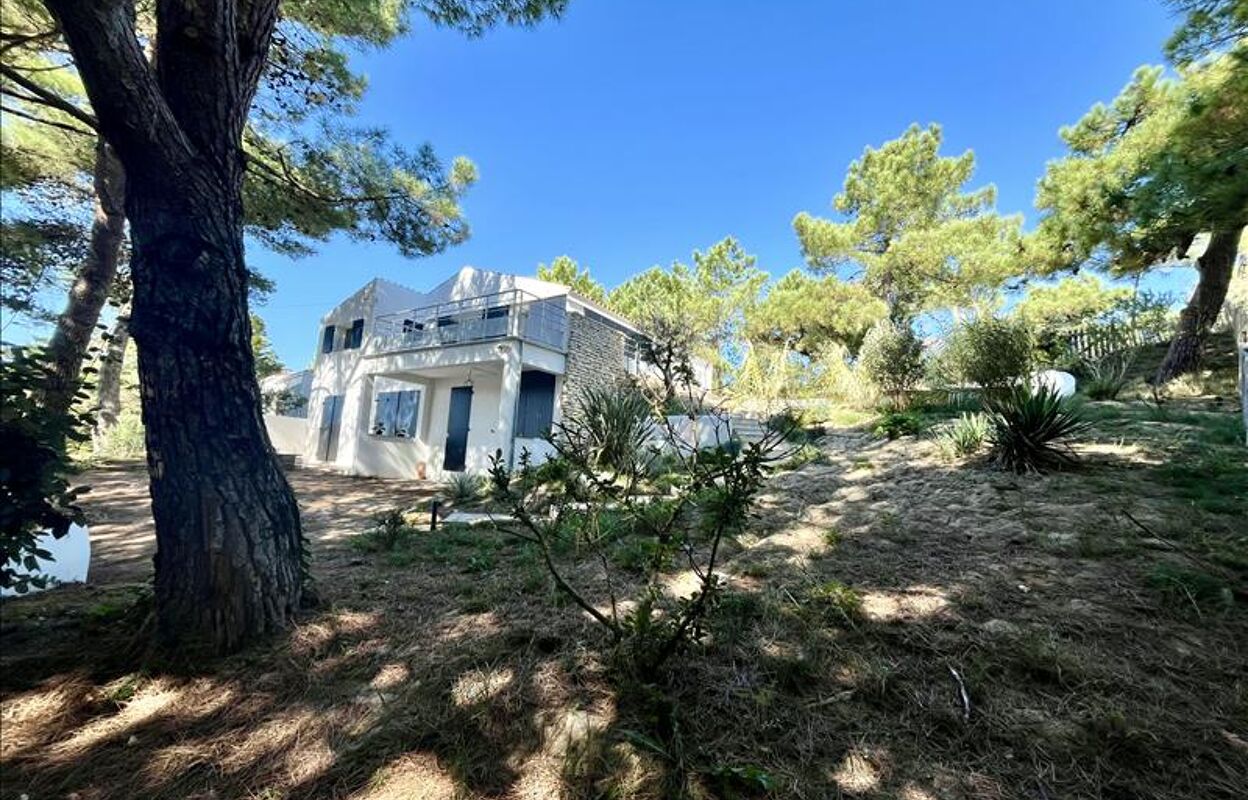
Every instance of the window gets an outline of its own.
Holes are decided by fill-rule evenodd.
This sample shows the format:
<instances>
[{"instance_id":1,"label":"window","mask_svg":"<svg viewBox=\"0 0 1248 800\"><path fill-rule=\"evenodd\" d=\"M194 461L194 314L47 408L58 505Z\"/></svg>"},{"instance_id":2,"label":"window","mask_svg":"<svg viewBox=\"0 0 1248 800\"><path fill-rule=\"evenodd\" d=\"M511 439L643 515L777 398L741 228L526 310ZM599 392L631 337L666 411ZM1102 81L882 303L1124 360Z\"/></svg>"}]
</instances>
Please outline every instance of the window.
<instances>
[{"instance_id":1,"label":"window","mask_svg":"<svg viewBox=\"0 0 1248 800\"><path fill-rule=\"evenodd\" d=\"M357 349L361 347L363 339L364 323L364 319L357 319L352 322L352 325L347 334L343 349Z\"/></svg>"},{"instance_id":2,"label":"window","mask_svg":"<svg viewBox=\"0 0 1248 800\"><path fill-rule=\"evenodd\" d=\"M334 326L327 326L323 332L321 353L328 353L333 352L335 340L335 330Z\"/></svg>"},{"instance_id":3,"label":"window","mask_svg":"<svg viewBox=\"0 0 1248 800\"><path fill-rule=\"evenodd\" d=\"M373 421L369 430L372 435L381 437L411 439L417 438L417 423L419 418L420 390L384 391L375 396Z\"/></svg>"},{"instance_id":4,"label":"window","mask_svg":"<svg viewBox=\"0 0 1248 800\"><path fill-rule=\"evenodd\" d=\"M515 437L535 438L543 435L550 430L553 420L555 392L555 375L539 371L523 371L521 377L517 413Z\"/></svg>"}]
</instances>

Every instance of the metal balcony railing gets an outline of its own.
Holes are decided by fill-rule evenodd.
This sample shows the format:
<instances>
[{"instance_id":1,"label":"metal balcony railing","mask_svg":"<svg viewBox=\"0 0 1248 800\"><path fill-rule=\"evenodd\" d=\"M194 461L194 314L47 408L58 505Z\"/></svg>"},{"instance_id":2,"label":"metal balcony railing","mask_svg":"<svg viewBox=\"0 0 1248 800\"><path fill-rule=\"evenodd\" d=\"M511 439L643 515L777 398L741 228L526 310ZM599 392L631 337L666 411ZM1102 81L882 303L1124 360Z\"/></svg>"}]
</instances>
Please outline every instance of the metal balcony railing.
<instances>
[{"instance_id":1,"label":"metal balcony railing","mask_svg":"<svg viewBox=\"0 0 1248 800\"><path fill-rule=\"evenodd\" d=\"M564 297L541 298L519 290L518 289L401 311L377 317L370 348L375 353L440 347L505 338L518 338L563 352L567 349L567 316Z\"/></svg>"}]
</instances>

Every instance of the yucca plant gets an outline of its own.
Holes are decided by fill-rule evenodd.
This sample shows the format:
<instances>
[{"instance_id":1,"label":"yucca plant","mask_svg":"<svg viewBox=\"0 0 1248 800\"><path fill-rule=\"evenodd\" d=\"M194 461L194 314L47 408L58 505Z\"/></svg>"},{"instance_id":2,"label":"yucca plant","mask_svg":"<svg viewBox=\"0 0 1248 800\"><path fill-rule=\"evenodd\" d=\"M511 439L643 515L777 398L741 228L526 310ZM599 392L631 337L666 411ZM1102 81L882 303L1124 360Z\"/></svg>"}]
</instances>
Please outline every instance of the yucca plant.
<instances>
[{"instance_id":1,"label":"yucca plant","mask_svg":"<svg viewBox=\"0 0 1248 800\"><path fill-rule=\"evenodd\" d=\"M990 436L991 427L988 417L980 413L963 413L959 418L940 431L940 444L957 456L967 456L978 452Z\"/></svg>"},{"instance_id":2,"label":"yucca plant","mask_svg":"<svg viewBox=\"0 0 1248 800\"><path fill-rule=\"evenodd\" d=\"M647 459L646 443L652 438L655 430L655 415L650 403L638 390L621 387L617 388L589 388L582 393L569 425L557 426L560 434L567 439L576 439L566 444L584 450L588 460L598 468L626 472Z\"/></svg>"},{"instance_id":3,"label":"yucca plant","mask_svg":"<svg viewBox=\"0 0 1248 800\"><path fill-rule=\"evenodd\" d=\"M1066 440L1088 429L1089 423L1083 419L1076 408L1060 396L1055 388L1044 386L1034 389L1020 385L990 403L989 419L990 459L1017 473L1037 472L1074 463L1075 457Z\"/></svg>"}]
</instances>

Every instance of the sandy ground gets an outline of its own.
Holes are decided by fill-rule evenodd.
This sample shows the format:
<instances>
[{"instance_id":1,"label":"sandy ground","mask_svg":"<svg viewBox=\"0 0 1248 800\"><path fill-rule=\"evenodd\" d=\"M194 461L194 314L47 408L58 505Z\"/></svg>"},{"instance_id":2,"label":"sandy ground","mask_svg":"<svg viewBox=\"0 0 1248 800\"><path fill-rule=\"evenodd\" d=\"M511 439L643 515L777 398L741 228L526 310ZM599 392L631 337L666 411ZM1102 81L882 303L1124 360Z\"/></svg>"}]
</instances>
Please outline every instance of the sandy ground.
<instances>
[{"instance_id":1,"label":"sandy ground","mask_svg":"<svg viewBox=\"0 0 1248 800\"><path fill-rule=\"evenodd\" d=\"M146 581L151 577L155 538L151 516L145 464L132 463L93 470L79 479L91 489L84 497L92 543L89 583L96 586ZM316 546L341 544L345 538L367 527L371 515L397 505L406 507L424 504L435 495L439 487L436 483L353 477L327 471L297 468L288 474L299 501L305 534Z\"/></svg>"}]
</instances>

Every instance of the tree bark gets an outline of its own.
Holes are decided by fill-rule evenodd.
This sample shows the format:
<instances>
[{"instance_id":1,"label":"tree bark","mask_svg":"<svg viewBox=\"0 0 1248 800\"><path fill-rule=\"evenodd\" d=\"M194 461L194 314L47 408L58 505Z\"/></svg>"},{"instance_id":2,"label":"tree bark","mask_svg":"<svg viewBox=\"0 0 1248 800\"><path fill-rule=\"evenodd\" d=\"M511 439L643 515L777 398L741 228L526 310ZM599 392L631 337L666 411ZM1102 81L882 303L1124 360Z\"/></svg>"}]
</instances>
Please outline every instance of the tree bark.
<instances>
[{"instance_id":1,"label":"tree bark","mask_svg":"<svg viewBox=\"0 0 1248 800\"><path fill-rule=\"evenodd\" d=\"M107 344L98 377L98 399L95 429L93 439L97 453L118 421L121 409L121 378L125 356L129 343L128 308L122 310L114 324Z\"/></svg>"},{"instance_id":2,"label":"tree bark","mask_svg":"<svg viewBox=\"0 0 1248 800\"><path fill-rule=\"evenodd\" d=\"M124 194L125 180L124 171L112 148L102 138L97 141L94 172L95 205L87 256L77 269L64 312L60 316L48 346L51 372L43 393L47 413L62 415L69 411L74 402L79 379L91 339L117 270L125 229Z\"/></svg>"},{"instance_id":3,"label":"tree bark","mask_svg":"<svg viewBox=\"0 0 1248 800\"><path fill-rule=\"evenodd\" d=\"M1232 275L1242 228L1214 231L1206 249L1197 261L1198 281L1192 296L1180 315L1175 335L1170 344L1168 351L1155 376L1154 383L1160 385L1178 376L1199 369L1206 340L1225 300Z\"/></svg>"},{"instance_id":4,"label":"tree bark","mask_svg":"<svg viewBox=\"0 0 1248 800\"><path fill-rule=\"evenodd\" d=\"M148 62L124 2L45 0L63 28L101 129L127 170L126 212L131 226L133 295L130 330L136 344L157 549L155 560L156 635L165 648L207 646L218 652L232 651L251 639L286 627L300 603L302 588L302 537L297 504L266 434L251 349L242 225L243 129L276 21L278 0L158 0L155 68Z\"/></svg>"}]
</instances>

